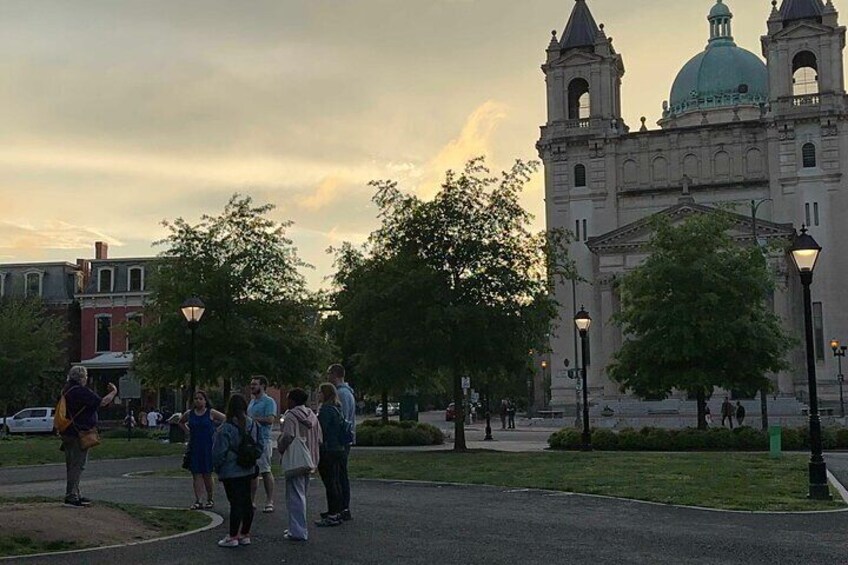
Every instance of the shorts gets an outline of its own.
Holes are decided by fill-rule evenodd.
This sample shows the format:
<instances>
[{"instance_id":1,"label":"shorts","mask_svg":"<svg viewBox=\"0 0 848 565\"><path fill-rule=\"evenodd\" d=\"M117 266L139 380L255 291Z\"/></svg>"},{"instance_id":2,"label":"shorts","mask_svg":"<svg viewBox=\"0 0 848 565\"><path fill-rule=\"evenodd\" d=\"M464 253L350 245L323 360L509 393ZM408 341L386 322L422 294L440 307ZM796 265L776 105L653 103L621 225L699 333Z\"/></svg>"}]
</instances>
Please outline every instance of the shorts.
<instances>
[{"instance_id":1,"label":"shorts","mask_svg":"<svg viewBox=\"0 0 848 565\"><path fill-rule=\"evenodd\" d=\"M269 439L264 442L263 447L263 452L257 462L259 473L271 473L271 462L274 449L274 441Z\"/></svg>"}]
</instances>

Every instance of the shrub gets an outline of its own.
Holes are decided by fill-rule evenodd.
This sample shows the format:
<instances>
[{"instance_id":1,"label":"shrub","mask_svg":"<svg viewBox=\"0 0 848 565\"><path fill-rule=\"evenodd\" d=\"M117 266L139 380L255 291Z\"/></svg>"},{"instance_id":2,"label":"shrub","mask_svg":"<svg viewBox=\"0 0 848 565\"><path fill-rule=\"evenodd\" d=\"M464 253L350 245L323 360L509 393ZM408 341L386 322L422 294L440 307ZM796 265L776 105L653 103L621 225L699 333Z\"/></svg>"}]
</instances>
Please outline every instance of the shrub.
<instances>
[{"instance_id":1,"label":"shrub","mask_svg":"<svg viewBox=\"0 0 848 565\"><path fill-rule=\"evenodd\" d=\"M440 445L444 443L444 434L437 427L427 424L410 421L399 422L391 421L384 423L379 420L366 420L357 426L357 445L364 446L407 446L430 445Z\"/></svg>"},{"instance_id":2,"label":"shrub","mask_svg":"<svg viewBox=\"0 0 848 565\"><path fill-rule=\"evenodd\" d=\"M736 444L736 448L742 450L767 450L769 445L767 435L763 432L747 426L734 429Z\"/></svg>"},{"instance_id":3,"label":"shrub","mask_svg":"<svg viewBox=\"0 0 848 565\"><path fill-rule=\"evenodd\" d=\"M570 428L564 428L550 435L548 442L551 449L565 450L578 449L581 445L581 434L577 430Z\"/></svg>"},{"instance_id":4,"label":"shrub","mask_svg":"<svg viewBox=\"0 0 848 565\"><path fill-rule=\"evenodd\" d=\"M135 427L132 431L131 437L134 439L158 439L166 437L168 436L165 432L157 431L153 431ZM101 430L100 434L102 438L117 439L127 439L127 432L126 428L117 427L106 430Z\"/></svg>"},{"instance_id":5,"label":"shrub","mask_svg":"<svg viewBox=\"0 0 848 565\"><path fill-rule=\"evenodd\" d=\"M599 429L592 432L591 441L594 449L604 451L609 451L616 450L618 446L618 435L610 429Z\"/></svg>"},{"instance_id":6,"label":"shrub","mask_svg":"<svg viewBox=\"0 0 848 565\"><path fill-rule=\"evenodd\" d=\"M848 429L843 428L836 431L836 449L848 449Z\"/></svg>"}]
</instances>

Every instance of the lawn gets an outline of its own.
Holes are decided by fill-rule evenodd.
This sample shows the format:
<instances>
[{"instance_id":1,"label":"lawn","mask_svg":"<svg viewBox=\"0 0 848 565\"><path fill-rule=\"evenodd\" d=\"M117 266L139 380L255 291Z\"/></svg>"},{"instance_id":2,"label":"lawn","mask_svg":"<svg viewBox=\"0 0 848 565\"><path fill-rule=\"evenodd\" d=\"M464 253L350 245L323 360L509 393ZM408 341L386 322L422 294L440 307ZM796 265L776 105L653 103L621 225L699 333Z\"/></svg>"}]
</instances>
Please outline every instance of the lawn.
<instances>
[{"instance_id":1,"label":"lawn","mask_svg":"<svg viewBox=\"0 0 848 565\"><path fill-rule=\"evenodd\" d=\"M785 454L781 459L772 459L766 454L714 453L590 453L568 452L512 453L486 451L452 452L370 452L354 451L350 465L351 478L414 480L543 489L610 496L672 504L745 511L805 511L844 508L842 501L816 502L806 500L808 482L807 457L801 454Z\"/></svg>"},{"instance_id":2,"label":"lawn","mask_svg":"<svg viewBox=\"0 0 848 565\"><path fill-rule=\"evenodd\" d=\"M64 453L59 450L61 442L57 437L40 437L14 437L10 439L0 441L0 467L64 462ZM170 444L151 439L134 439L129 442L125 439L117 439L105 438L103 443L90 451L90 459L120 459L134 457L143 457L173 455L182 454L185 448L180 444Z\"/></svg>"}]
</instances>

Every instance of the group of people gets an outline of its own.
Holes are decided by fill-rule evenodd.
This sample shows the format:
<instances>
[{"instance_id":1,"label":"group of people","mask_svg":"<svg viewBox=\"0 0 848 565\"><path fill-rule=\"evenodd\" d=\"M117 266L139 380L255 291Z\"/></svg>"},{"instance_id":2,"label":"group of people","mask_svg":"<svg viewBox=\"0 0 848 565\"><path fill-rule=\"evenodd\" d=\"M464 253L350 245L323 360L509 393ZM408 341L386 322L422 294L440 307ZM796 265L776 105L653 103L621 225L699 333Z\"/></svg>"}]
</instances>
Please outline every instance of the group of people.
<instances>
[{"instance_id":1,"label":"group of people","mask_svg":"<svg viewBox=\"0 0 848 565\"><path fill-rule=\"evenodd\" d=\"M502 399L500 407L500 416L502 425L502 429L515 429L515 420L516 408L514 402L510 399Z\"/></svg>"},{"instance_id":2,"label":"group of people","mask_svg":"<svg viewBox=\"0 0 848 565\"><path fill-rule=\"evenodd\" d=\"M197 391L194 398L194 407L181 416L180 423L190 435L184 465L192 472L195 501L191 508L214 508L213 472L217 475L224 487L230 507L228 535L217 543L222 547L234 547L251 544L251 529L256 509L256 495L261 477L265 496L264 514L275 511L273 498L275 479L271 467L274 449L282 456L297 438L302 438L311 456L312 467L299 474L285 476L289 528L283 534L290 541L307 541L308 529L306 496L310 475L317 471L325 485L327 509L314 524L320 527L337 526L351 519L348 462L351 445L355 442L355 436L346 439L345 429L355 430L356 401L353 391L345 381L345 369L340 365L332 365L327 372L329 381L319 387L321 405L317 416L307 405L310 396L301 388L290 389L286 397L287 408L276 447L272 437L272 428L277 416L277 403L265 393L269 382L262 375L252 378L250 384L252 398L249 403L238 393L230 397L225 414L213 409L205 392ZM245 466L238 455L245 442L256 445L260 454L254 463Z\"/></svg>"},{"instance_id":3,"label":"group of people","mask_svg":"<svg viewBox=\"0 0 848 565\"><path fill-rule=\"evenodd\" d=\"M724 427L726 423L732 430L734 426L734 417L738 426L743 426L746 415L746 411L744 406L737 400L735 407L727 396L721 404L721 426ZM712 424L712 418L709 406L705 406L705 418L708 426Z\"/></svg>"},{"instance_id":4,"label":"group of people","mask_svg":"<svg viewBox=\"0 0 848 565\"><path fill-rule=\"evenodd\" d=\"M228 534L218 542L218 546L230 548L251 544L251 530L256 509L256 495L261 477L265 496L264 513L273 513L275 480L271 466L275 448L281 456L297 441L304 443L309 453L310 466L295 473L286 473L285 486L288 526L283 536L290 541L308 540L307 493L310 476L317 471L325 487L327 508L314 523L319 527L334 527L352 519L350 507L349 454L355 439L356 400L353 389L345 382L345 368L335 363L327 369L328 381L319 386L320 407L317 414L307 406L309 395L301 388L290 389L286 397L286 408L278 441L273 441L272 428L277 418L277 404L266 392L268 381L264 376L254 376L250 382L251 399L249 403L241 393L231 395L224 413L214 409L207 394L201 390L196 391L191 409L182 414L178 421L189 437L183 464L193 474L194 510L215 508L213 473L217 475L224 488L230 508ZM71 425L61 433L62 449L65 453L67 477L65 504L78 507L91 505L91 501L80 494L80 479L88 457L88 448L82 436L97 427L97 410L112 403L118 391L113 384L108 384L109 392L102 398L87 386L88 376L85 367L75 366L69 371L62 395Z\"/></svg>"}]
</instances>

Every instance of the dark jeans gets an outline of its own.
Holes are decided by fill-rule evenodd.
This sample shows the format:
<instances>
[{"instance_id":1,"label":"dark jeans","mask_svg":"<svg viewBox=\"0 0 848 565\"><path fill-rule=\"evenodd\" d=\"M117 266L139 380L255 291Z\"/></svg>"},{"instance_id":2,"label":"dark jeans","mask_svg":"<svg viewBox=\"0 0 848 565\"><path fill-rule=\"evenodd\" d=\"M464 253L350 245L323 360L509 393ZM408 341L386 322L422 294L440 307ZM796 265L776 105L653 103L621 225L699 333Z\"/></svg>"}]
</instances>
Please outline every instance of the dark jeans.
<instances>
[{"instance_id":1,"label":"dark jeans","mask_svg":"<svg viewBox=\"0 0 848 565\"><path fill-rule=\"evenodd\" d=\"M342 462L345 456L344 451L322 451L320 455L318 471L325 486L328 510L329 515L337 515L341 513L343 509L343 505L341 479L341 474Z\"/></svg>"},{"instance_id":2,"label":"dark jeans","mask_svg":"<svg viewBox=\"0 0 848 565\"><path fill-rule=\"evenodd\" d=\"M251 498L251 484L252 476L241 477L221 480L224 486L228 501L230 505L229 528L229 536L234 537L240 534L249 534L252 524L254 513Z\"/></svg>"},{"instance_id":3,"label":"dark jeans","mask_svg":"<svg viewBox=\"0 0 848 565\"><path fill-rule=\"evenodd\" d=\"M340 482L342 502L342 510L349 510L350 506L350 484L348 470L349 458L351 446L346 446L345 449L340 467Z\"/></svg>"},{"instance_id":4,"label":"dark jeans","mask_svg":"<svg viewBox=\"0 0 848 565\"><path fill-rule=\"evenodd\" d=\"M509 413L508 416L508 428L511 429L515 429L515 414L513 413Z\"/></svg>"}]
</instances>

